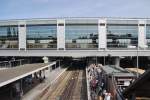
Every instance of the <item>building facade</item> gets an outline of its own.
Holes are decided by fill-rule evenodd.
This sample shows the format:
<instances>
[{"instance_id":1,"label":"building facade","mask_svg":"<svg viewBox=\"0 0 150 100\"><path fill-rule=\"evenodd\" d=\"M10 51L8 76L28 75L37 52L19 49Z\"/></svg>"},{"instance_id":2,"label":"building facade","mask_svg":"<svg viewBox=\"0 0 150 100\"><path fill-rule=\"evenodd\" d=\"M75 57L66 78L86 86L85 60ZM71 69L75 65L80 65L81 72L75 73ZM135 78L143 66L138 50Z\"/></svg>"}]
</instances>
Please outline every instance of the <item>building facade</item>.
<instances>
[{"instance_id":1,"label":"building facade","mask_svg":"<svg viewBox=\"0 0 150 100\"><path fill-rule=\"evenodd\" d=\"M116 49L121 50L138 50L136 49L147 50L150 46L150 19L139 18L103 18L99 17L101 18L62 18L40 19L33 19L11 20L6 20L0 21L0 50L6 49L13 50L25 51L30 50L56 50L60 51L67 50L112 50Z\"/></svg>"}]
</instances>

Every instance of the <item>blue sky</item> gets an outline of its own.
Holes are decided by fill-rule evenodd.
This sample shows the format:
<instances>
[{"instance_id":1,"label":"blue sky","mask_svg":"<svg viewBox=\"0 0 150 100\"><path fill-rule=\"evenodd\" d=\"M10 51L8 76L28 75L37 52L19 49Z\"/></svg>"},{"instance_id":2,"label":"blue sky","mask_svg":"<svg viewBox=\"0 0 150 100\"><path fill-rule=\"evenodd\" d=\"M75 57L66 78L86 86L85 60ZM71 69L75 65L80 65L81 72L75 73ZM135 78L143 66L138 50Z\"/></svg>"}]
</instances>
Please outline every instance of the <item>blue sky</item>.
<instances>
[{"instance_id":1,"label":"blue sky","mask_svg":"<svg viewBox=\"0 0 150 100\"><path fill-rule=\"evenodd\" d=\"M0 19L13 19L32 18L43 18L62 17L141 17L145 18L150 17L150 0L0 0Z\"/></svg>"}]
</instances>

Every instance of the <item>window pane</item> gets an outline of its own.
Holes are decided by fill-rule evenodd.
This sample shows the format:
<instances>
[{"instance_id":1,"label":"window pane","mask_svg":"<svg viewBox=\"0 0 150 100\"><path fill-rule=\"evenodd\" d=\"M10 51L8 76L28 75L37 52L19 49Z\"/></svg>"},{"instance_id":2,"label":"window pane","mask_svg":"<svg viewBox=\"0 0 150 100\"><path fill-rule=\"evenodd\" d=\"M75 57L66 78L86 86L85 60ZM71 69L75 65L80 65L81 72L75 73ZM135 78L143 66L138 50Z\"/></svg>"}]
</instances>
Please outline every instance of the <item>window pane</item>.
<instances>
[{"instance_id":1,"label":"window pane","mask_svg":"<svg viewBox=\"0 0 150 100\"><path fill-rule=\"evenodd\" d=\"M14 25L15 26L0 26L0 48L18 48L18 27Z\"/></svg>"},{"instance_id":2,"label":"window pane","mask_svg":"<svg viewBox=\"0 0 150 100\"><path fill-rule=\"evenodd\" d=\"M57 28L56 24L45 24L39 25L41 24L37 24L35 25L27 25L27 47L30 48L42 48L40 49L44 48L42 49L47 48L57 48Z\"/></svg>"}]
</instances>

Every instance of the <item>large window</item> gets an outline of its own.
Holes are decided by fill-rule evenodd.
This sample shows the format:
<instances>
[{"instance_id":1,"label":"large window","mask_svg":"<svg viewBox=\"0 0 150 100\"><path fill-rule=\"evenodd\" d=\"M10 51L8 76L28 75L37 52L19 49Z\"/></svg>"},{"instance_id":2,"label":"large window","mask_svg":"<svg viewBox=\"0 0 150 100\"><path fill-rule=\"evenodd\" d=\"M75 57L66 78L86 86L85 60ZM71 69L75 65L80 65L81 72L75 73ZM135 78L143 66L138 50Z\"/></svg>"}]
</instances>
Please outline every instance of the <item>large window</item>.
<instances>
[{"instance_id":1,"label":"large window","mask_svg":"<svg viewBox=\"0 0 150 100\"><path fill-rule=\"evenodd\" d=\"M31 24L26 26L27 30L27 48L34 48L32 49L36 48L35 49L37 48L44 49L48 48L55 49L57 48L57 25L55 24Z\"/></svg>"},{"instance_id":2,"label":"large window","mask_svg":"<svg viewBox=\"0 0 150 100\"><path fill-rule=\"evenodd\" d=\"M81 21L81 24L79 20L77 24L76 22L70 23L66 21L65 32L66 45L66 49L94 49L98 48L98 27L97 23L82 23Z\"/></svg>"},{"instance_id":3,"label":"large window","mask_svg":"<svg viewBox=\"0 0 150 100\"><path fill-rule=\"evenodd\" d=\"M136 48L138 44L138 25L136 24L109 24L108 22L107 29L107 47L110 48Z\"/></svg>"},{"instance_id":4,"label":"large window","mask_svg":"<svg viewBox=\"0 0 150 100\"><path fill-rule=\"evenodd\" d=\"M8 48L12 48L13 49L18 48L18 26L16 25L13 25L9 26L0 26L0 48L3 49Z\"/></svg>"}]
</instances>

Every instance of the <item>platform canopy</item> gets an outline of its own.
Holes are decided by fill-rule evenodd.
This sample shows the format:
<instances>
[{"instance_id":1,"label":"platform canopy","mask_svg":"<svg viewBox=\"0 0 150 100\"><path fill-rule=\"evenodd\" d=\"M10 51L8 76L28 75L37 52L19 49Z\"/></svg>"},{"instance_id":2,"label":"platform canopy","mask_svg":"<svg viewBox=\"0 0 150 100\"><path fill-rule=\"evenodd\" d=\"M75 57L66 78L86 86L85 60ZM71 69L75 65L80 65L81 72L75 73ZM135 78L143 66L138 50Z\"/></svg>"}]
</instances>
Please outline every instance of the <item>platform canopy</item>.
<instances>
[{"instance_id":1,"label":"platform canopy","mask_svg":"<svg viewBox=\"0 0 150 100\"><path fill-rule=\"evenodd\" d=\"M55 62L50 62L52 63L49 63L45 64L47 63L42 63L28 64L23 65L11 68L0 70L0 87L1 87L8 84L23 78L34 73L47 68L57 63Z\"/></svg>"}]
</instances>

